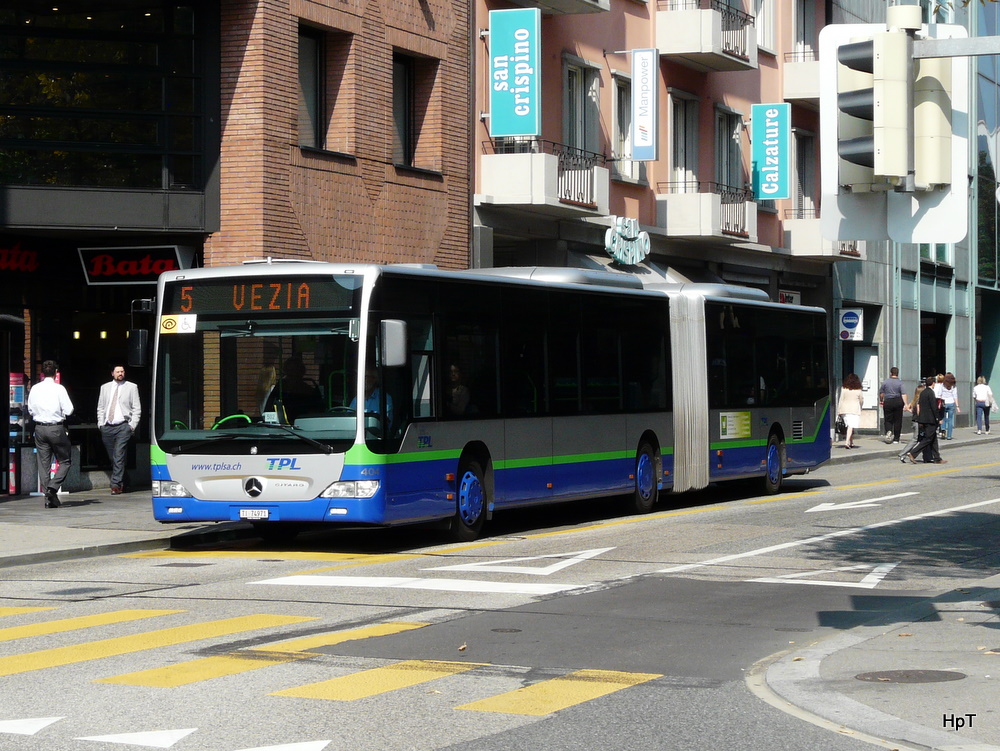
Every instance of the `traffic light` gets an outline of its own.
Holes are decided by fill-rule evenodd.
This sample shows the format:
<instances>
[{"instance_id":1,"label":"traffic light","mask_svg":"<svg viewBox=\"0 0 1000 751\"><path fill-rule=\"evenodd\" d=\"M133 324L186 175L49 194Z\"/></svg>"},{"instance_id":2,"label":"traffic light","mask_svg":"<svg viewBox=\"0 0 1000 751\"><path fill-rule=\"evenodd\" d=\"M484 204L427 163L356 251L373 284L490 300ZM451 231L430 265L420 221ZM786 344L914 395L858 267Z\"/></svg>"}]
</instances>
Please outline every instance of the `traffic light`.
<instances>
[{"instance_id":1,"label":"traffic light","mask_svg":"<svg viewBox=\"0 0 1000 751\"><path fill-rule=\"evenodd\" d=\"M952 75L953 63L951 58L924 58L916 60L914 91L914 185L917 190L925 191L950 184L952 180Z\"/></svg>"},{"instance_id":2,"label":"traffic light","mask_svg":"<svg viewBox=\"0 0 1000 751\"><path fill-rule=\"evenodd\" d=\"M837 84L839 183L855 192L890 189L904 181L912 170L913 156L911 141L913 117L912 72L912 40L904 30L876 32L872 38L840 45L837 50Z\"/></svg>"}]
</instances>

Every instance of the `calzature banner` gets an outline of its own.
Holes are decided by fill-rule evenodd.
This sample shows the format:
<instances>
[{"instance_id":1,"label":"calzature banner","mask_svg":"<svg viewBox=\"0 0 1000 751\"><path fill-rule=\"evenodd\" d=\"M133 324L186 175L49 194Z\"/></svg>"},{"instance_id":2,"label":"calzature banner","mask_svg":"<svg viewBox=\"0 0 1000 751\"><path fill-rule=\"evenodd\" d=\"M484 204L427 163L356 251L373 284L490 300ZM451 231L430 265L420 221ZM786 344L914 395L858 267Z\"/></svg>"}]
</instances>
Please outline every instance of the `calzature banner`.
<instances>
[{"instance_id":1,"label":"calzature banner","mask_svg":"<svg viewBox=\"0 0 1000 751\"><path fill-rule=\"evenodd\" d=\"M650 49L636 49L632 51L632 159L639 161L658 161L658 144L659 54L656 48Z\"/></svg>"},{"instance_id":2,"label":"calzature banner","mask_svg":"<svg viewBox=\"0 0 1000 751\"><path fill-rule=\"evenodd\" d=\"M753 104L751 110L752 136L752 167L754 196L756 200L787 199L791 197L791 143L790 104Z\"/></svg>"},{"instance_id":3,"label":"calzature banner","mask_svg":"<svg viewBox=\"0 0 1000 751\"><path fill-rule=\"evenodd\" d=\"M540 10L536 8L489 11L490 27L491 86L490 91L490 133L492 137L519 136L537 136L541 134L541 111L540 88L541 72L539 68L541 36L540 31Z\"/></svg>"}]
</instances>

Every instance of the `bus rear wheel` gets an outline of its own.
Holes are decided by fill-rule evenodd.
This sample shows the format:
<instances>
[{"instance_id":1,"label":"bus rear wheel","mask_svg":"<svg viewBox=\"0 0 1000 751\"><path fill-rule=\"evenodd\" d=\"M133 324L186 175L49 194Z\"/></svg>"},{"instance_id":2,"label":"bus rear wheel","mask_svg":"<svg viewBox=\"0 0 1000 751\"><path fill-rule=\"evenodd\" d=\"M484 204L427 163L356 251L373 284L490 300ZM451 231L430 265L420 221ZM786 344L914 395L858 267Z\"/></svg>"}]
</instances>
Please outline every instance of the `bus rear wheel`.
<instances>
[{"instance_id":1,"label":"bus rear wheel","mask_svg":"<svg viewBox=\"0 0 1000 751\"><path fill-rule=\"evenodd\" d=\"M487 507L487 496L484 484L484 471L477 460L467 460L461 465L458 475L457 509L451 525L452 536L459 541L472 541L480 536L485 522Z\"/></svg>"},{"instance_id":2,"label":"bus rear wheel","mask_svg":"<svg viewBox=\"0 0 1000 751\"><path fill-rule=\"evenodd\" d=\"M765 461L764 489L765 493L770 495L777 494L781 490L784 472L784 446L777 434L772 433L768 440Z\"/></svg>"},{"instance_id":3,"label":"bus rear wheel","mask_svg":"<svg viewBox=\"0 0 1000 751\"><path fill-rule=\"evenodd\" d=\"M649 443L643 442L637 452L635 472L635 487L632 498L631 508L636 513L642 514L651 512L658 499L657 458L656 453Z\"/></svg>"}]
</instances>

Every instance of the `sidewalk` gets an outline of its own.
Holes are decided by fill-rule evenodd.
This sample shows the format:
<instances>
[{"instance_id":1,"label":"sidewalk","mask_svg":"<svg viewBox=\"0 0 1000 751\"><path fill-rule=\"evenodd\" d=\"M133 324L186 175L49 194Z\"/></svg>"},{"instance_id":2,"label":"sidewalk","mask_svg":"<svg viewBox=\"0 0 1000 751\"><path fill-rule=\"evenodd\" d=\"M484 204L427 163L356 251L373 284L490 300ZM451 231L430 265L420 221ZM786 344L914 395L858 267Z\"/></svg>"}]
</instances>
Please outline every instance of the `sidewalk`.
<instances>
[{"instance_id":1,"label":"sidewalk","mask_svg":"<svg viewBox=\"0 0 1000 751\"><path fill-rule=\"evenodd\" d=\"M42 495L0 496L0 569L10 566L173 547L183 547L236 535L241 530L249 530L249 525L241 523L213 524L163 524L153 519L149 489L112 496L108 487L93 490L59 494L61 509L46 509Z\"/></svg>"},{"instance_id":2,"label":"sidewalk","mask_svg":"<svg viewBox=\"0 0 1000 751\"><path fill-rule=\"evenodd\" d=\"M1000 573L969 586L885 615L882 620L846 631L816 644L758 664L747 680L758 695L780 708L844 734L878 743L885 748L960 751L1000 751L1000 713L995 709L1000 693ZM152 519L149 489L113 496L107 488L60 495L63 509L45 509L42 496L0 497L0 568L24 564L209 543L254 534L246 523L164 525ZM887 445L876 435L855 437L856 449L844 449L839 440L832 450L831 464L877 461L894 462L905 444ZM1000 429L995 436L977 436L971 428L956 429L954 441L941 441L942 458L949 459L955 450L972 443L1000 441Z\"/></svg>"},{"instance_id":3,"label":"sidewalk","mask_svg":"<svg viewBox=\"0 0 1000 751\"><path fill-rule=\"evenodd\" d=\"M937 749L943 751L1000 751L1000 611L1000 573L902 610L886 613L880 620L846 631L807 648L798 649L758 665L749 681L751 688L777 706L797 714L843 734L895 749ZM876 460L896 462L906 442L888 446L877 436L861 436L853 449L843 448L840 440L832 448L831 465ZM951 459L955 450L972 443L1000 441L1000 430L989 436L975 434L974 428L955 429L953 441L940 440L942 459Z\"/></svg>"}]
</instances>

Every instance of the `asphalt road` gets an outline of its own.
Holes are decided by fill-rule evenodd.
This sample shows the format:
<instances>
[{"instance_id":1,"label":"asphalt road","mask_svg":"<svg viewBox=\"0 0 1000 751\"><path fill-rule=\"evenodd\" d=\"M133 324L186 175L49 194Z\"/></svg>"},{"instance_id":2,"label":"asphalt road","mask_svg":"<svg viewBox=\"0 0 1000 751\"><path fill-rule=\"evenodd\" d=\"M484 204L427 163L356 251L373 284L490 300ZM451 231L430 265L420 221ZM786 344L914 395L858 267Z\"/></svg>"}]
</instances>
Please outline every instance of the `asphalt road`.
<instances>
[{"instance_id":1,"label":"asphalt road","mask_svg":"<svg viewBox=\"0 0 1000 751\"><path fill-rule=\"evenodd\" d=\"M888 620L901 608L997 573L1000 568L1000 467L988 446L969 448L945 467L905 467L891 460L830 467L788 483L788 492L776 497L756 497L744 487L707 490L645 517L618 516L613 500L498 516L489 539L453 546L428 529L314 534L280 547L249 539L201 550L165 551L11 568L0 579L0 674L6 700L0 714L0 747L6 750L147 747L228 751L244 750L601 748L606 749L870 749L863 736L779 709L755 695L746 679L760 661L873 620Z\"/></svg>"}]
</instances>

